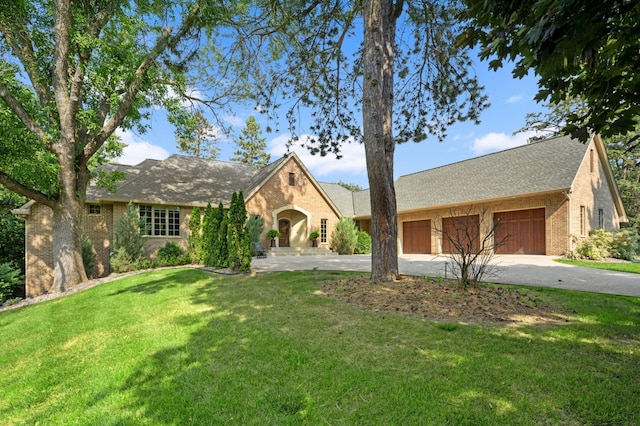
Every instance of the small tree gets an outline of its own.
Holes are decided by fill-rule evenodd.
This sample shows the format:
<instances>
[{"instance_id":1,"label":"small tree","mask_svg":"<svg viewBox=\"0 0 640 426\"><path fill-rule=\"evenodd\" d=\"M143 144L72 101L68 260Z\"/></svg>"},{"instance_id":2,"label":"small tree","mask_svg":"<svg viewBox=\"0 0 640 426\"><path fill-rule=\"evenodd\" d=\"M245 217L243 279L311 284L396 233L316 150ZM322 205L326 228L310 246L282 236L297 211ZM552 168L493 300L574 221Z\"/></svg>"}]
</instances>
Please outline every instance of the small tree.
<instances>
[{"instance_id":1,"label":"small tree","mask_svg":"<svg viewBox=\"0 0 640 426\"><path fill-rule=\"evenodd\" d=\"M94 277L94 272L97 260L96 255L93 244L91 240L88 236L84 236L82 242L81 251L83 262L84 267L87 277L92 278Z\"/></svg>"},{"instance_id":2,"label":"small tree","mask_svg":"<svg viewBox=\"0 0 640 426\"><path fill-rule=\"evenodd\" d=\"M441 229L435 228L442 235L443 243L443 250L447 244L449 253L445 254L452 262L452 273L464 288L470 285L476 285L485 277L493 275L494 271L490 263L494 256L496 248L505 244L511 235L506 235L499 240L495 240L496 230L499 223L494 222L486 223L486 218L490 216L485 209L474 212L471 207L465 211L450 210L450 216ZM483 236L482 230L486 231Z\"/></svg>"},{"instance_id":3,"label":"small tree","mask_svg":"<svg viewBox=\"0 0 640 426\"><path fill-rule=\"evenodd\" d=\"M228 265L232 270L239 271L246 271L250 269L251 259L251 243L249 234L246 227L247 218L242 191L237 195L234 191L228 215L229 219L229 224L227 228Z\"/></svg>"},{"instance_id":4,"label":"small tree","mask_svg":"<svg viewBox=\"0 0 640 426\"><path fill-rule=\"evenodd\" d=\"M357 242L355 248L355 254L370 254L372 249L372 243L371 236L367 232L363 231L357 231Z\"/></svg>"},{"instance_id":5,"label":"small tree","mask_svg":"<svg viewBox=\"0 0 640 426\"><path fill-rule=\"evenodd\" d=\"M218 225L216 214L210 203L209 202L204 212L204 216L202 226L202 239L201 243L202 251L202 261L207 267L215 266L215 246L217 237Z\"/></svg>"},{"instance_id":6,"label":"small tree","mask_svg":"<svg viewBox=\"0 0 640 426\"><path fill-rule=\"evenodd\" d=\"M229 216L228 211L225 210L221 201L218 207L214 212L215 219L218 226L217 231L214 237L214 249L213 253L216 267L225 268L229 266L228 259L228 247L227 232L229 224Z\"/></svg>"},{"instance_id":7,"label":"small tree","mask_svg":"<svg viewBox=\"0 0 640 426\"><path fill-rule=\"evenodd\" d=\"M248 233L250 237L250 242L253 243L259 242L261 236L264 231L264 219L260 216L255 215L251 215L247 221L246 225Z\"/></svg>"},{"instance_id":8,"label":"small tree","mask_svg":"<svg viewBox=\"0 0 640 426\"><path fill-rule=\"evenodd\" d=\"M145 250L147 239L141 232L141 228L144 229L139 216L138 208L130 202L127 207L123 216L118 222L115 229L114 248L116 250L123 249L126 254L135 262L141 259L145 256L146 250Z\"/></svg>"},{"instance_id":9,"label":"small tree","mask_svg":"<svg viewBox=\"0 0 640 426\"><path fill-rule=\"evenodd\" d=\"M341 217L332 235L331 240L332 248L340 254L353 254L357 243L357 230L353 219L345 217Z\"/></svg>"}]
</instances>

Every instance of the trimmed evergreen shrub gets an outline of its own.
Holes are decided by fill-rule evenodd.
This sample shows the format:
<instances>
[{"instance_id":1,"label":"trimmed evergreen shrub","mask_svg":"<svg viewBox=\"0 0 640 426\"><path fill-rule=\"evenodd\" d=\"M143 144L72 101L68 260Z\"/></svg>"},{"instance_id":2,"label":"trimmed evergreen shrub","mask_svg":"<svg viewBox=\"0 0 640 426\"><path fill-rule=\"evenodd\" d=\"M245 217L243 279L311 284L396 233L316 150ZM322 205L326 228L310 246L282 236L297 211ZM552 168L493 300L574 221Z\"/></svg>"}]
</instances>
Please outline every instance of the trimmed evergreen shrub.
<instances>
[{"instance_id":1,"label":"trimmed evergreen shrub","mask_svg":"<svg viewBox=\"0 0 640 426\"><path fill-rule=\"evenodd\" d=\"M97 260L96 255L93 244L89 237L85 236L83 239L81 249L81 253L84 267L87 277L92 278L94 273L95 267Z\"/></svg>"},{"instance_id":2,"label":"trimmed evergreen shrub","mask_svg":"<svg viewBox=\"0 0 640 426\"><path fill-rule=\"evenodd\" d=\"M197 207L193 207L189 222L189 227L190 233L188 237L188 251L192 263L199 264L204 262L202 227L201 210Z\"/></svg>"},{"instance_id":3,"label":"trimmed evergreen shrub","mask_svg":"<svg viewBox=\"0 0 640 426\"><path fill-rule=\"evenodd\" d=\"M173 242L167 242L163 247L158 250L157 254L158 260L162 263L172 265L178 263L184 255L183 249L177 244Z\"/></svg>"},{"instance_id":4,"label":"trimmed evergreen shrub","mask_svg":"<svg viewBox=\"0 0 640 426\"><path fill-rule=\"evenodd\" d=\"M372 249L372 243L371 236L367 232L363 231L357 231L357 240L355 248L355 254L367 254L371 253Z\"/></svg>"},{"instance_id":5,"label":"trimmed evergreen shrub","mask_svg":"<svg viewBox=\"0 0 640 426\"><path fill-rule=\"evenodd\" d=\"M340 254L353 254L356 246L358 236L357 235L357 231L354 220L346 217L342 217L337 224L331 238L331 245L333 249Z\"/></svg>"},{"instance_id":6,"label":"trimmed evergreen shrub","mask_svg":"<svg viewBox=\"0 0 640 426\"><path fill-rule=\"evenodd\" d=\"M145 249L147 238L141 234L141 222L139 216L138 209L130 202L127 206L124 216L118 222L115 229L114 248L117 253L121 248L134 263L145 256Z\"/></svg>"},{"instance_id":7,"label":"trimmed evergreen shrub","mask_svg":"<svg viewBox=\"0 0 640 426\"><path fill-rule=\"evenodd\" d=\"M127 272L132 271L137 269L136 263L128 253L125 247L118 247L115 252L109 261L114 272L119 273Z\"/></svg>"}]
</instances>

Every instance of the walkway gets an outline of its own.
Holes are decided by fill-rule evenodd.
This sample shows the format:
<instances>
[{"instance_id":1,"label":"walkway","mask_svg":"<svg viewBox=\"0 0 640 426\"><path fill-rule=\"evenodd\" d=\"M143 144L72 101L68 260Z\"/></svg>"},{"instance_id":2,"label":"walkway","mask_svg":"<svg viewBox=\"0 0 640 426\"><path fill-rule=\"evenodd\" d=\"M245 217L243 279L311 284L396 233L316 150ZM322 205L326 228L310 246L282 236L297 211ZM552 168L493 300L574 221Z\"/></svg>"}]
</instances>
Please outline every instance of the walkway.
<instances>
[{"instance_id":1,"label":"walkway","mask_svg":"<svg viewBox=\"0 0 640 426\"><path fill-rule=\"evenodd\" d=\"M556 262L552 256L501 255L494 258L492 264L493 274L486 280L497 283L528 285L640 297L640 275L567 265ZM251 268L258 272L294 270L336 270L370 272L371 268L371 257L367 255L355 255L351 256L308 256L286 257L269 257L265 259L253 259ZM402 255L399 259L399 268L401 273L409 275L428 276L451 276L445 266L450 260L443 256L423 255Z\"/></svg>"}]
</instances>

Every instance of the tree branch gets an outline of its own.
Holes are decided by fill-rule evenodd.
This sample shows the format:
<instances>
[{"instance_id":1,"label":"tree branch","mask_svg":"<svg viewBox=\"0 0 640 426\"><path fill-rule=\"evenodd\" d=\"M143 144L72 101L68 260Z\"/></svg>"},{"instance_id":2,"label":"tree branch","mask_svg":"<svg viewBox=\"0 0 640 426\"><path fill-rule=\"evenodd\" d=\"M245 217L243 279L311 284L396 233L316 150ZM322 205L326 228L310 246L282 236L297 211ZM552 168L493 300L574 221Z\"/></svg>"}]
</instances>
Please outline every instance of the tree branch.
<instances>
[{"instance_id":1,"label":"tree branch","mask_svg":"<svg viewBox=\"0 0 640 426\"><path fill-rule=\"evenodd\" d=\"M51 199L41 192L28 187L13 179L6 174L0 170L0 184L6 188L14 192L22 195L37 202L45 205L51 208L55 208L55 200Z\"/></svg>"},{"instance_id":2,"label":"tree branch","mask_svg":"<svg viewBox=\"0 0 640 426\"><path fill-rule=\"evenodd\" d=\"M9 90L5 86L0 84L0 97L5 103L27 128L29 130L34 134L39 141L49 148L48 137L46 133L24 108L21 102L11 94Z\"/></svg>"},{"instance_id":3,"label":"tree branch","mask_svg":"<svg viewBox=\"0 0 640 426\"><path fill-rule=\"evenodd\" d=\"M84 148L84 155L88 158L96 152L113 132L119 127L128 113L147 75L149 70L159 56L169 48L180 42L187 34L191 29L200 13L200 7L196 4L191 10L178 31L173 37L171 34L171 28L165 28L152 49L145 57L138 67L131 82L124 95L122 101L115 112L104 125L100 131Z\"/></svg>"}]
</instances>

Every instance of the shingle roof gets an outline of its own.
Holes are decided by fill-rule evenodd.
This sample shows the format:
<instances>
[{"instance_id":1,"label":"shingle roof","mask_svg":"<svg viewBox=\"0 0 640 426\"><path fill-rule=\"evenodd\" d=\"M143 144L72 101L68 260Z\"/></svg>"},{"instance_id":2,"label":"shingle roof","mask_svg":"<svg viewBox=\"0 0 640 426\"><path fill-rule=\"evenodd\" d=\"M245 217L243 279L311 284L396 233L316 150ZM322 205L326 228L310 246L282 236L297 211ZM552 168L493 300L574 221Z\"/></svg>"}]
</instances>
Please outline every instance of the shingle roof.
<instances>
[{"instance_id":1,"label":"shingle roof","mask_svg":"<svg viewBox=\"0 0 640 426\"><path fill-rule=\"evenodd\" d=\"M125 179L117 184L119 188L131 182L150 168L160 163L160 160L147 159L136 165L126 165L111 163L104 164L98 168L101 170L107 172L121 172L125 173ZM87 188L86 201L96 201L102 198L107 198L114 195L105 190L97 187L96 183L92 181Z\"/></svg>"},{"instance_id":2,"label":"shingle roof","mask_svg":"<svg viewBox=\"0 0 640 426\"><path fill-rule=\"evenodd\" d=\"M343 216L351 217L355 216L353 192L336 183L331 183L319 182L319 184L324 191L338 209Z\"/></svg>"},{"instance_id":3,"label":"shingle roof","mask_svg":"<svg viewBox=\"0 0 640 426\"><path fill-rule=\"evenodd\" d=\"M567 136L561 136L439 167L400 177L395 184L398 212L442 206L477 202L487 200L569 189L572 184L588 146ZM356 203L356 216L370 216L370 206L361 200Z\"/></svg>"},{"instance_id":4,"label":"shingle roof","mask_svg":"<svg viewBox=\"0 0 640 426\"><path fill-rule=\"evenodd\" d=\"M129 201L181 205L205 205L209 202L216 203L221 202L225 205L229 204L233 192L244 190L248 187L257 170L250 166L214 160L190 157L179 155L174 155L143 170L138 170L134 179L128 178L124 184L120 184L118 190L115 194L107 194L100 198L106 200Z\"/></svg>"}]
</instances>

